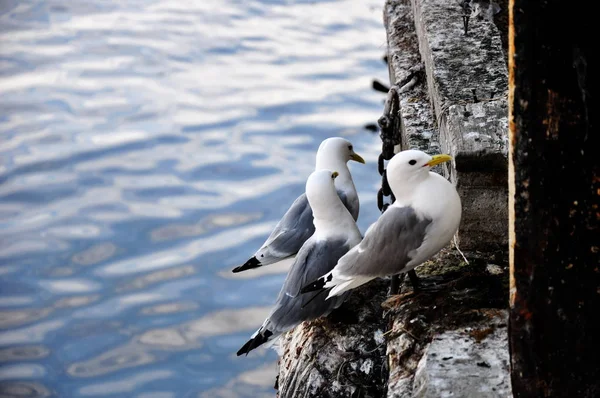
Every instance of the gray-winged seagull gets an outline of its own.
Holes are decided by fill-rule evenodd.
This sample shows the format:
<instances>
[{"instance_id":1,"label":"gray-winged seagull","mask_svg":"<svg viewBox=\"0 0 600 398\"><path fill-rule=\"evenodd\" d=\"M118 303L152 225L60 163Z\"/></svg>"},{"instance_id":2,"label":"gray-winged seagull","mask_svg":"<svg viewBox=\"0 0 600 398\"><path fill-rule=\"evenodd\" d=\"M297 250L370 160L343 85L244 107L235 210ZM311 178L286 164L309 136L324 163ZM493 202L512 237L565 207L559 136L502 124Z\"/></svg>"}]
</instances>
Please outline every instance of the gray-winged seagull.
<instances>
[{"instance_id":1,"label":"gray-winged seagull","mask_svg":"<svg viewBox=\"0 0 600 398\"><path fill-rule=\"evenodd\" d=\"M430 171L430 167L453 159L446 154L432 156L417 150L407 150L396 154L390 161L387 168L387 179L396 200L368 229L362 242L351 250L339 260L334 269L301 289L302 293L325 289L330 289L328 298L336 296L355 288L375 278L389 276L410 271L434 255L447 245L457 231L461 217L461 202L455 187L443 177Z\"/></svg>"},{"instance_id":2,"label":"gray-winged seagull","mask_svg":"<svg viewBox=\"0 0 600 398\"><path fill-rule=\"evenodd\" d=\"M352 216L342 203L335 190L334 179L340 178L337 173L319 169L311 174L306 183L306 195L313 210L315 231L300 249L289 271L274 307L263 324L245 345L238 351L237 355L247 354L255 348L266 342L274 339L284 332L293 328L302 322L324 316L341 305L347 295L342 294L328 301L320 292L313 294L299 294L301 286L332 270L340 258L361 241L362 236Z\"/></svg>"},{"instance_id":3,"label":"gray-winged seagull","mask_svg":"<svg viewBox=\"0 0 600 398\"><path fill-rule=\"evenodd\" d=\"M233 269L234 273L275 263L288 257L295 255L307 239L314 233L313 214L305 193L296 199L258 251L244 264ZM332 137L323 141L319 147L316 157L316 165L315 170L330 170L340 173L335 180L335 187L340 198L355 220L357 220L359 212L359 200L347 163L350 159L365 164L364 159L354 152L352 143L340 137Z\"/></svg>"}]
</instances>

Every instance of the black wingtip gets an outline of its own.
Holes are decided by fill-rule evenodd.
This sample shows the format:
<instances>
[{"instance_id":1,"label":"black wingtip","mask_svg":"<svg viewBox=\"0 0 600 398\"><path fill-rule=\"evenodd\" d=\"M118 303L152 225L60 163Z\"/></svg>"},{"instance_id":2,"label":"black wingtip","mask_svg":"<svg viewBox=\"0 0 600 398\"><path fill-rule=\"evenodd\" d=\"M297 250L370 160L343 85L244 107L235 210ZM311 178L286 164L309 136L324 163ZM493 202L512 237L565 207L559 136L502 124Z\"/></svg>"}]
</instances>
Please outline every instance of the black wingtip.
<instances>
[{"instance_id":1,"label":"black wingtip","mask_svg":"<svg viewBox=\"0 0 600 398\"><path fill-rule=\"evenodd\" d=\"M332 279L332 275L330 274L326 277L321 277L319 278L315 281L307 285L306 285L300 289L300 293L302 294L315 291L324 289L325 288L325 284Z\"/></svg>"},{"instance_id":2,"label":"black wingtip","mask_svg":"<svg viewBox=\"0 0 600 398\"><path fill-rule=\"evenodd\" d=\"M236 273L250 269L257 268L261 266L262 265L259 260L255 257L252 257L244 264L233 269L231 272Z\"/></svg>"},{"instance_id":3,"label":"black wingtip","mask_svg":"<svg viewBox=\"0 0 600 398\"><path fill-rule=\"evenodd\" d=\"M310 299L304 304L301 307L301 309L303 309L305 308L314 300L321 294L327 291L325 289L321 289Z\"/></svg>"},{"instance_id":4,"label":"black wingtip","mask_svg":"<svg viewBox=\"0 0 600 398\"><path fill-rule=\"evenodd\" d=\"M249 352L263 344L268 341L269 337L273 335L272 331L266 330L258 333L255 337L251 339L242 346L237 352L237 356L240 356L244 354L248 355Z\"/></svg>"}]
</instances>

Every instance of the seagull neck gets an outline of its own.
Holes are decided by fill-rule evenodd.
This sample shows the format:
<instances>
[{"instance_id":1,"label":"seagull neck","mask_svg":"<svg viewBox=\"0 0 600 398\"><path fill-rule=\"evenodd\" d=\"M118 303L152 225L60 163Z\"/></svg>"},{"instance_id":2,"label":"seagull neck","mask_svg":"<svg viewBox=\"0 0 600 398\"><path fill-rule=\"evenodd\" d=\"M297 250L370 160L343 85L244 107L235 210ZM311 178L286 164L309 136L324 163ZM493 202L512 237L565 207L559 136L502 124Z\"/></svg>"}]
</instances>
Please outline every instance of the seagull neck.
<instances>
[{"instance_id":1,"label":"seagull neck","mask_svg":"<svg viewBox=\"0 0 600 398\"><path fill-rule=\"evenodd\" d=\"M399 178L388 179L388 183L393 193L397 204L409 205L412 203L415 191L420 184L428 178L428 174L418 175L414 175L407 179Z\"/></svg>"},{"instance_id":2,"label":"seagull neck","mask_svg":"<svg viewBox=\"0 0 600 398\"><path fill-rule=\"evenodd\" d=\"M336 188L343 191L347 191L354 186L350 172L348 167L346 163L338 160L324 159L324 157L317 158L316 166L315 170L327 170L334 171L338 172L338 177L336 177L335 184Z\"/></svg>"},{"instance_id":3,"label":"seagull neck","mask_svg":"<svg viewBox=\"0 0 600 398\"><path fill-rule=\"evenodd\" d=\"M323 209L313 210L313 217L314 215L313 223L317 232L318 233L333 229L341 224L343 225L348 218L354 222L353 218L345 207L340 202L330 206L324 210Z\"/></svg>"},{"instance_id":4,"label":"seagull neck","mask_svg":"<svg viewBox=\"0 0 600 398\"><path fill-rule=\"evenodd\" d=\"M317 230L324 230L332 227L330 226L339 224L340 220L344 220L348 217L353 220L348 211L344 206L335 191L331 192L316 203L311 203L314 218L313 222Z\"/></svg>"}]
</instances>

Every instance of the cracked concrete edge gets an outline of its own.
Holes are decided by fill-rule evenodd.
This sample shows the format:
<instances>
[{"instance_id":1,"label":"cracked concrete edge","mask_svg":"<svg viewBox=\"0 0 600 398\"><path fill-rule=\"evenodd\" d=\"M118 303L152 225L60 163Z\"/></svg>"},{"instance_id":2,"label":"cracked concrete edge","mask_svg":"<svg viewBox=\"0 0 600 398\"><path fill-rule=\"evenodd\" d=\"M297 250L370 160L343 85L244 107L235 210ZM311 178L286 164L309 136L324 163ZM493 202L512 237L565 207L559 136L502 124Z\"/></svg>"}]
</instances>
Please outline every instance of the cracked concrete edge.
<instances>
[{"instance_id":1,"label":"cracked concrete edge","mask_svg":"<svg viewBox=\"0 0 600 398\"><path fill-rule=\"evenodd\" d=\"M389 372L387 398L404 398L449 396L448 389L470 393L456 396L508 397L507 391L510 387L508 365L507 312L504 305L507 300L508 268L506 256L499 251L495 255L467 253L470 264L464 263L453 250L446 249L432 260L417 268L419 276L437 285L439 290L415 294L410 287L403 283L400 295L389 299L384 304L391 317L391 326L386 334ZM461 369L472 373L467 377L453 376L452 371ZM445 361L449 361L454 357L458 360L444 373ZM456 355L439 354L445 350L452 350L460 345ZM477 372L481 367L486 368L484 372Z\"/></svg>"},{"instance_id":2,"label":"cracked concrete edge","mask_svg":"<svg viewBox=\"0 0 600 398\"><path fill-rule=\"evenodd\" d=\"M427 89L427 84L418 46L418 41L414 27L414 23L410 0L387 0L384 7L384 22L386 30L388 45L388 65L391 85L393 85L406 80L410 75L414 75L399 92L401 121L402 149L414 148L430 153L440 153L439 135L436 128L434 115Z\"/></svg>"},{"instance_id":3,"label":"cracked concrete edge","mask_svg":"<svg viewBox=\"0 0 600 398\"><path fill-rule=\"evenodd\" d=\"M492 18L485 11L470 17L468 34L464 34L463 11L458 2L449 2L445 0L411 0L415 21L415 27L420 53L426 67L429 92L437 115L442 115L443 109L455 104L469 104L504 96L508 89L508 75L505 55L502 46L501 35Z\"/></svg>"},{"instance_id":4,"label":"cracked concrete edge","mask_svg":"<svg viewBox=\"0 0 600 398\"><path fill-rule=\"evenodd\" d=\"M425 349L422 357L417 366L414 378L413 393L413 398L434 398L445 396L476 397L489 398L512 397L509 368L508 337L507 327L508 312L504 309L491 319L478 324L446 331L435 335Z\"/></svg>"},{"instance_id":5,"label":"cracked concrete edge","mask_svg":"<svg viewBox=\"0 0 600 398\"><path fill-rule=\"evenodd\" d=\"M458 2L449 2L445 0L411 0L420 54L426 69L428 93L434 109L439 131L441 149L455 158L454 166L460 171L507 170L508 144L508 105L507 101L508 77L506 57L502 45L500 32L494 23L491 2L471 14L468 33L464 31L463 11ZM461 179L451 172L456 182Z\"/></svg>"}]
</instances>

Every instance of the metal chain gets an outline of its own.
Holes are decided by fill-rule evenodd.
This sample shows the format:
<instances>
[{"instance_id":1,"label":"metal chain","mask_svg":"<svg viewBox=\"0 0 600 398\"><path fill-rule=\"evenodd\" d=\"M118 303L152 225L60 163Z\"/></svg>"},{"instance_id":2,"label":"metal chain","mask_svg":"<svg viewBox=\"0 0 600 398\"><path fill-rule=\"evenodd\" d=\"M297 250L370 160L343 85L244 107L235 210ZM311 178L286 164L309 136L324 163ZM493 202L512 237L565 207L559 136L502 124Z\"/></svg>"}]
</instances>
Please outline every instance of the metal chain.
<instances>
[{"instance_id":1,"label":"metal chain","mask_svg":"<svg viewBox=\"0 0 600 398\"><path fill-rule=\"evenodd\" d=\"M401 144L400 128L399 130L400 121L399 114L400 106L398 92L399 87L396 85L390 88L385 102L383 115L379 118L378 123L380 130L380 137L382 141L382 151L378 159L378 171L382 178L381 188L377 192L377 206L382 213L396 200L389 186L387 179L387 175L385 167L386 161L389 161L394 155L394 146ZM388 203L385 203L385 197L389 197Z\"/></svg>"}]
</instances>

